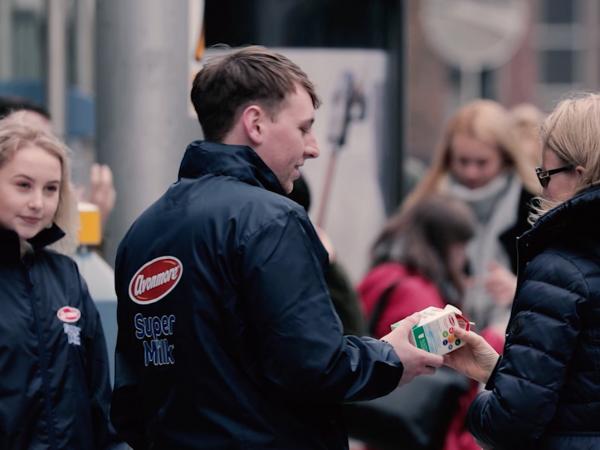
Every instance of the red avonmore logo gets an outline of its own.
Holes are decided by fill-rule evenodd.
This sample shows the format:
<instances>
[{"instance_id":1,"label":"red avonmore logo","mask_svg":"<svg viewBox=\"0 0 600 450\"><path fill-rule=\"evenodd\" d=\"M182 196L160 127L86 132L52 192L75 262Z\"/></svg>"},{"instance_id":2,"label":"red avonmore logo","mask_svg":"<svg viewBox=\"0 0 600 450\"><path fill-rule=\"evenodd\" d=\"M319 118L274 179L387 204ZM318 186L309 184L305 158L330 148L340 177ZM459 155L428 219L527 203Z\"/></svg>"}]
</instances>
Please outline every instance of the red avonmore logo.
<instances>
[{"instance_id":1,"label":"red avonmore logo","mask_svg":"<svg viewBox=\"0 0 600 450\"><path fill-rule=\"evenodd\" d=\"M175 288L182 276L183 268L181 261L173 256L163 256L154 259L143 265L135 274L132 278L129 285L129 296L135 303L145 305L159 301Z\"/></svg>"},{"instance_id":2,"label":"red avonmore logo","mask_svg":"<svg viewBox=\"0 0 600 450\"><path fill-rule=\"evenodd\" d=\"M64 306L57 310L57 316L60 321L67 323L72 323L76 322L81 318L81 314L80 310L74 307L70 306Z\"/></svg>"}]
</instances>

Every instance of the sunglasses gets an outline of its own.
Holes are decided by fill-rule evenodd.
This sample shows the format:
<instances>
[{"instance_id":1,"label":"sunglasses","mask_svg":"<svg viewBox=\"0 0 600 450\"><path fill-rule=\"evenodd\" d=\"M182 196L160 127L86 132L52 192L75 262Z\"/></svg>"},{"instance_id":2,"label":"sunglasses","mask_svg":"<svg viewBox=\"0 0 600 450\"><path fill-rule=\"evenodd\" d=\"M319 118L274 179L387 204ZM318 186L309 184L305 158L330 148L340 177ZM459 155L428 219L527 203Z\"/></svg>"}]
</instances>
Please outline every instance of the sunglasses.
<instances>
[{"instance_id":1,"label":"sunglasses","mask_svg":"<svg viewBox=\"0 0 600 450\"><path fill-rule=\"evenodd\" d=\"M540 167L536 167L535 171L538 179L542 187L545 188L547 187L550 181L551 176L558 173L571 170L575 167L571 164L554 169L548 170L544 170Z\"/></svg>"}]
</instances>

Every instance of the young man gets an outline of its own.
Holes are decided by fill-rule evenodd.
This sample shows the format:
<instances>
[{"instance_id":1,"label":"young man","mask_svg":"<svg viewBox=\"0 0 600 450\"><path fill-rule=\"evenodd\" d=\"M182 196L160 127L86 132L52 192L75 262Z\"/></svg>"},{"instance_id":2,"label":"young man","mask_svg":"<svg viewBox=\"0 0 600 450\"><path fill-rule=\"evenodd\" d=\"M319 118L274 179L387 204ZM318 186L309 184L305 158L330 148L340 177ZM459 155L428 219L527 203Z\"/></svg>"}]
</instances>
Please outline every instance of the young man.
<instances>
[{"instance_id":1,"label":"young man","mask_svg":"<svg viewBox=\"0 0 600 450\"><path fill-rule=\"evenodd\" d=\"M420 373L430 373L442 364L442 358L416 349L408 341L408 331L417 319L412 317L383 341L342 335L341 325L331 303L322 272L328 258L303 208L283 195L290 192L304 162L320 155L312 127L319 100L305 73L285 57L259 47L249 47L208 62L194 80L191 97L207 140L190 143L181 163L178 181L135 222L120 245L116 262L119 328L112 416L116 427L135 449L347 449L347 438L340 414L341 402L382 396Z\"/></svg>"}]
</instances>

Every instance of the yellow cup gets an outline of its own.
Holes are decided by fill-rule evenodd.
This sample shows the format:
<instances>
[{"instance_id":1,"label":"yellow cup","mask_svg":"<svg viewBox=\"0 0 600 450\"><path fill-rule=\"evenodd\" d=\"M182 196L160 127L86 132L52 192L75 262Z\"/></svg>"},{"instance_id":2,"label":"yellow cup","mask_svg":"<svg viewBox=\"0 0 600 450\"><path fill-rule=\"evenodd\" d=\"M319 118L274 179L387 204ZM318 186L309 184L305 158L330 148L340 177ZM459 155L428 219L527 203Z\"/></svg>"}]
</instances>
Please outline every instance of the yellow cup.
<instances>
[{"instance_id":1,"label":"yellow cup","mask_svg":"<svg viewBox=\"0 0 600 450\"><path fill-rule=\"evenodd\" d=\"M101 221L99 208L95 204L84 202L78 202L78 208L80 220L79 239L79 245L87 245L96 246L101 243L102 237Z\"/></svg>"}]
</instances>

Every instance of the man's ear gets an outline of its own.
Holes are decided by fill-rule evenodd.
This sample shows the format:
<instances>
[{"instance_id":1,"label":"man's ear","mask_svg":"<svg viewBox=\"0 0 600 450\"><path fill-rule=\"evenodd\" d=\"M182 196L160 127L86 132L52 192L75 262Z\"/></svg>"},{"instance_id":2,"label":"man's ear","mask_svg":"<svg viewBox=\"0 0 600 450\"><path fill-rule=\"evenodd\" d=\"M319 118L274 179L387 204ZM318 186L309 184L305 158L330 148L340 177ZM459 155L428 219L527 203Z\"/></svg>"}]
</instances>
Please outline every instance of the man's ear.
<instances>
[{"instance_id":1,"label":"man's ear","mask_svg":"<svg viewBox=\"0 0 600 450\"><path fill-rule=\"evenodd\" d=\"M254 104L248 106L242 111L241 118L243 129L248 139L250 140L251 144L256 146L262 144L264 137L264 123L266 115L264 110L258 105Z\"/></svg>"},{"instance_id":2,"label":"man's ear","mask_svg":"<svg viewBox=\"0 0 600 450\"><path fill-rule=\"evenodd\" d=\"M576 172L579 177L583 176L584 172L585 172L585 168L583 166L579 165L575 167L575 170Z\"/></svg>"}]
</instances>

